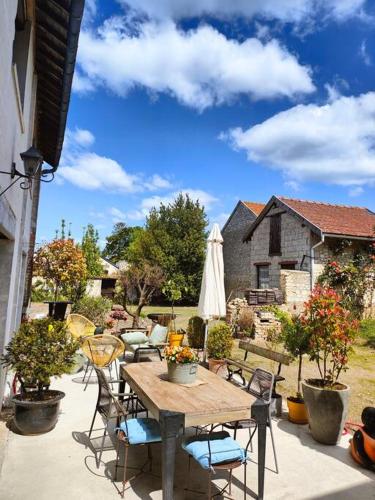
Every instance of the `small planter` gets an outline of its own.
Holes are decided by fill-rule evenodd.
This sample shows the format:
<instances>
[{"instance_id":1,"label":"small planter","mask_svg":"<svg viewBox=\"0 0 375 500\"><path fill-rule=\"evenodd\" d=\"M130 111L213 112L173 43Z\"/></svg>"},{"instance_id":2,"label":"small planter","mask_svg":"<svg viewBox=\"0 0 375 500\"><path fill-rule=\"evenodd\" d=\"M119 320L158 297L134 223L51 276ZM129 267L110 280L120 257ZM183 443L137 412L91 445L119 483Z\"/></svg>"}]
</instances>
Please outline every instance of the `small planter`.
<instances>
[{"instance_id":1,"label":"small planter","mask_svg":"<svg viewBox=\"0 0 375 500\"><path fill-rule=\"evenodd\" d=\"M208 360L209 370L217 374L222 368L226 366L226 362L224 359L220 360L209 358Z\"/></svg>"},{"instance_id":2,"label":"small planter","mask_svg":"<svg viewBox=\"0 0 375 500\"><path fill-rule=\"evenodd\" d=\"M315 440L323 444L336 445L340 440L346 419L348 410L350 388L343 384L336 384L336 388L332 389L321 387L321 379L310 379L302 383L303 395L307 410L309 423L311 432Z\"/></svg>"},{"instance_id":3,"label":"small planter","mask_svg":"<svg viewBox=\"0 0 375 500\"><path fill-rule=\"evenodd\" d=\"M41 401L36 401L21 399L21 395L16 395L12 400L15 406L14 422L17 429L22 435L35 435L45 433L51 431L55 426L58 419L60 403L61 399L65 397L65 392L51 390L43 393L48 399Z\"/></svg>"},{"instance_id":4,"label":"small planter","mask_svg":"<svg viewBox=\"0 0 375 500\"><path fill-rule=\"evenodd\" d=\"M289 412L288 413L288 419L293 423L302 425L308 423L308 417L307 413L306 406L303 399L301 399L294 397L287 397L287 404Z\"/></svg>"},{"instance_id":5,"label":"small planter","mask_svg":"<svg viewBox=\"0 0 375 500\"><path fill-rule=\"evenodd\" d=\"M280 418L282 414L282 396L279 394L272 393L271 404L271 415Z\"/></svg>"},{"instance_id":6,"label":"small planter","mask_svg":"<svg viewBox=\"0 0 375 500\"><path fill-rule=\"evenodd\" d=\"M198 367L197 363L185 363L181 364L177 363L168 363L168 381L179 384L191 384L196 380L197 368Z\"/></svg>"},{"instance_id":7,"label":"small planter","mask_svg":"<svg viewBox=\"0 0 375 500\"><path fill-rule=\"evenodd\" d=\"M174 347L178 347L182 345L184 334L177 333L171 332L168 337L169 346Z\"/></svg>"},{"instance_id":8,"label":"small planter","mask_svg":"<svg viewBox=\"0 0 375 500\"><path fill-rule=\"evenodd\" d=\"M53 318L54 320L59 321L64 321L65 319L66 312L67 308L68 305L73 303L70 301L45 301L44 303L48 304L49 308L48 316Z\"/></svg>"}]
</instances>

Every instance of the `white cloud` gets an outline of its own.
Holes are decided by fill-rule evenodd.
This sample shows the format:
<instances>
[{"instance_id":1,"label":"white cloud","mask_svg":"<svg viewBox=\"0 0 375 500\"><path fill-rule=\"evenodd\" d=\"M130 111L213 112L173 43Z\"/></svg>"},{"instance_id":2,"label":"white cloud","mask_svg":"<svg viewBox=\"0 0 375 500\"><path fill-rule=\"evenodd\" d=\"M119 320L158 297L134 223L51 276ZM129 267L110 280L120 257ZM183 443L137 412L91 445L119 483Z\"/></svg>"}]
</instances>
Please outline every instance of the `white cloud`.
<instances>
[{"instance_id":1,"label":"white cloud","mask_svg":"<svg viewBox=\"0 0 375 500\"><path fill-rule=\"evenodd\" d=\"M72 87L74 92L77 92L78 94L82 94L93 91L95 90L95 86L93 82L91 82L89 78L83 76L78 67L75 71L74 74Z\"/></svg>"},{"instance_id":2,"label":"white cloud","mask_svg":"<svg viewBox=\"0 0 375 500\"><path fill-rule=\"evenodd\" d=\"M363 40L360 46L359 53L359 54L363 61L366 66L370 66L372 65L372 61L367 49L367 44L366 40Z\"/></svg>"},{"instance_id":3,"label":"white cloud","mask_svg":"<svg viewBox=\"0 0 375 500\"><path fill-rule=\"evenodd\" d=\"M108 211L109 213L112 217L112 221L113 223L124 222L127 220L127 214L119 209L115 207L111 207Z\"/></svg>"},{"instance_id":4,"label":"white cloud","mask_svg":"<svg viewBox=\"0 0 375 500\"><path fill-rule=\"evenodd\" d=\"M89 190L105 190L110 192L127 193L133 193L145 191L169 189L171 186L170 182L157 174L152 175L147 179L142 173L129 173L115 160L90 151L90 147L95 143L95 136L88 130L77 128L74 130L67 129L65 137L63 153L60 166L58 170L57 181L66 180L81 188Z\"/></svg>"},{"instance_id":5,"label":"white cloud","mask_svg":"<svg viewBox=\"0 0 375 500\"><path fill-rule=\"evenodd\" d=\"M351 189L350 189L348 193L350 197L356 197L361 195L362 193L363 195L364 189L360 186L358 186Z\"/></svg>"},{"instance_id":6,"label":"white cloud","mask_svg":"<svg viewBox=\"0 0 375 500\"><path fill-rule=\"evenodd\" d=\"M298 182L313 181L347 186L354 185L375 184L375 93L370 92L356 97L341 97L331 103L321 106L313 104L292 107L247 130L236 128L220 136L231 144L234 149L247 151L248 160L283 171L287 179Z\"/></svg>"},{"instance_id":7,"label":"white cloud","mask_svg":"<svg viewBox=\"0 0 375 500\"><path fill-rule=\"evenodd\" d=\"M216 216L212 216L210 217L210 221L213 223L211 224L216 223L220 225L218 226L222 229L231 214L226 212L224 212L217 214Z\"/></svg>"},{"instance_id":8,"label":"white cloud","mask_svg":"<svg viewBox=\"0 0 375 500\"><path fill-rule=\"evenodd\" d=\"M347 19L353 16L360 16L367 0L198 0L194 1L188 0L118 0L121 4L129 6L140 13L144 13L151 18L162 19L179 19L207 15L221 19L225 19L235 16L251 18L257 16L269 19L275 19L285 22L301 22L312 17L329 18L339 21Z\"/></svg>"},{"instance_id":9,"label":"white cloud","mask_svg":"<svg viewBox=\"0 0 375 500\"><path fill-rule=\"evenodd\" d=\"M183 189L179 191L172 192L164 196L157 196L157 195L143 199L141 203L141 210L144 214L148 213L151 208L158 207L162 203L165 205L173 202L177 197L180 193L189 195L192 200L198 200L201 205L205 207L206 210L210 210L212 207L218 200L212 195L203 190L195 189Z\"/></svg>"},{"instance_id":10,"label":"white cloud","mask_svg":"<svg viewBox=\"0 0 375 500\"><path fill-rule=\"evenodd\" d=\"M85 147L90 147L95 142L95 138L93 134L88 130L78 128L77 127L73 133L73 138L76 143L80 146Z\"/></svg>"},{"instance_id":11,"label":"white cloud","mask_svg":"<svg viewBox=\"0 0 375 500\"><path fill-rule=\"evenodd\" d=\"M200 26L196 30L182 31L172 21L160 23L151 21L139 24L129 22L128 18L110 18L96 31L83 31L80 36L78 58L80 71L92 86L102 85L120 96L125 96L132 89L140 85L155 94L166 93L174 97L185 105L201 110L211 106L228 102L242 94L254 99L268 99L280 97L292 98L300 94L312 93L315 88L312 82L309 67L300 65L296 58L275 40L264 43L255 38L250 38L242 42L228 38L212 27L206 25Z\"/></svg>"}]
</instances>

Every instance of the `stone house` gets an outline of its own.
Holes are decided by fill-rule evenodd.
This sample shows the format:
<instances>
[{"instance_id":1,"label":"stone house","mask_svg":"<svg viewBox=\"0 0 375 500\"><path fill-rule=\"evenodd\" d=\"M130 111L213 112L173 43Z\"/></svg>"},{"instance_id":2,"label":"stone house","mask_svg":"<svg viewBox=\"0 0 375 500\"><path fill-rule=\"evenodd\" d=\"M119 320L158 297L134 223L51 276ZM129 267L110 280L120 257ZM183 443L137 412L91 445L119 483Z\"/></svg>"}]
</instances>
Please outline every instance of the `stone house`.
<instances>
[{"instance_id":1,"label":"stone house","mask_svg":"<svg viewBox=\"0 0 375 500\"><path fill-rule=\"evenodd\" d=\"M102 276L99 276L95 278L88 280L86 288L86 294L92 297L98 297L103 296L111 299L114 297L116 282L119 276L120 268L112 263L108 260L100 256L100 262L102 266L103 270Z\"/></svg>"},{"instance_id":2,"label":"stone house","mask_svg":"<svg viewBox=\"0 0 375 500\"><path fill-rule=\"evenodd\" d=\"M375 238L375 214L366 208L338 205L273 196L244 234L243 241L248 248L250 263L246 277L248 281L248 287L258 289L279 288L284 292L295 293L294 302L303 302L328 261L344 253L350 258L357 249L365 249Z\"/></svg>"},{"instance_id":3,"label":"stone house","mask_svg":"<svg viewBox=\"0 0 375 500\"><path fill-rule=\"evenodd\" d=\"M243 245L243 237L246 231L256 218L265 206L264 204L244 201L239 200L237 204L224 226L222 230L223 241L223 252L225 280L225 289L227 298L241 296L242 290L249 287L248 271L250 266L250 245Z\"/></svg>"},{"instance_id":4,"label":"stone house","mask_svg":"<svg viewBox=\"0 0 375 500\"><path fill-rule=\"evenodd\" d=\"M85 0L72 0L61 2L34 0L0 0L0 171L0 356L12 334L18 327L28 301L28 292L31 286L31 267L34 248L40 186L40 170L49 172L42 180L49 180L58 166L63 142L83 9ZM28 150L32 145L45 160L30 184L26 179L10 175L15 169L22 174L26 173L20 154ZM0 408L2 403L6 372L0 367Z\"/></svg>"}]
</instances>

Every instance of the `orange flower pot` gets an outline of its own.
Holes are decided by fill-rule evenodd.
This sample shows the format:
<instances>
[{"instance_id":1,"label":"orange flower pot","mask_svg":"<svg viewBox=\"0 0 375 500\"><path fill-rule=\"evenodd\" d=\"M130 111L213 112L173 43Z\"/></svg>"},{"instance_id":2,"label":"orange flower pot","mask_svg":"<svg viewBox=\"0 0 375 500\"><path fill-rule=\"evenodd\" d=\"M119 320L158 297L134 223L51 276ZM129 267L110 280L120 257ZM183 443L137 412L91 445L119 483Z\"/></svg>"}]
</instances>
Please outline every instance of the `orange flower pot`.
<instances>
[{"instance_id":1,"label":"orange flower pot","mask_svg":"<svg viewBox=\"0 0 375 500\"><path fill-rule=\"evenodd\" d=\"M287 404L289 412L288 417L289 421L293 423L300 424L300 425L308 423L308 417L306 407L304 402L295 398L287 397Z\"/></svg>"}]
</instances>

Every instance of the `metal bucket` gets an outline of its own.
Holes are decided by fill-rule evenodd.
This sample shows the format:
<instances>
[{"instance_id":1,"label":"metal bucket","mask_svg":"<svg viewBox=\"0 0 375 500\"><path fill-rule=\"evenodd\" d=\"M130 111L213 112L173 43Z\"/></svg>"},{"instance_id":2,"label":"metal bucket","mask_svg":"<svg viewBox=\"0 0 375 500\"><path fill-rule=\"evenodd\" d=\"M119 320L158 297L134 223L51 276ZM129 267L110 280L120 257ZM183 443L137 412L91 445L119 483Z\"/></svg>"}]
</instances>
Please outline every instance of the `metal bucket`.
<instances>
[{"instance_id":1,"label":"metal bucket","mask_svg":"<svg viewBox=\"0 0 375 500\"><path fill-rule=\"evenodd\" d=\"M188 363L184 364L172 363L168 363L168 380L171 382L181 384L191 384L196 380L197 368L198 367L197 363Z\"/></svg>"}]
</instances>

